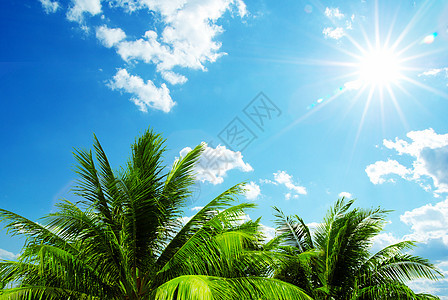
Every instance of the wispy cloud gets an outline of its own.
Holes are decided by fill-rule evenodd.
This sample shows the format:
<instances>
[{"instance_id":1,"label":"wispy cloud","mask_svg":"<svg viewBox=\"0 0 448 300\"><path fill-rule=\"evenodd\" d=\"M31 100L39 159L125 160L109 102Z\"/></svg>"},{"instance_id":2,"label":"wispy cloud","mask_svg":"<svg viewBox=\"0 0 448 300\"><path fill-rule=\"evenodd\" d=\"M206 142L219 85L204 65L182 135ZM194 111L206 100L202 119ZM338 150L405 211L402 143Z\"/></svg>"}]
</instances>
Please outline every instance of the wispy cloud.
<instances>
[{"instance_id":1,"label":"wispy cloud","mask_svg":"<svg viewBox=\"0 0 448 300\"><path fill-rule=\"evenodd\" d=\"M13 260L17 259L18 255L19 254L15 254L9 251L2 249L0 249L0 259L9 260Z\"/></svg>"},{"instance_id":2,"label":"wispy cloud","mask_svg":"<svg viewBox=\"0 0 448 300\"><path fill-rule=\"evenodd\" d=\"M288 200L292 198L296 199L297 198L301 195L306 195L307 191L305 187L300 185L293 182L293 177L285 171L280 170L275 173L273 173L274 179L275 180L265 179L261 179L260 182L261 183L278 185L282 185L284 186L290 191L285 194L285 199Z\"/></svg>"},{"instance_id":3,"label":"wispy cloud","mask_svg":"<svg viewBox=\"0 0 448 300\"><path fill-rule=\"evenodd\" d=\"M345 16L344 14L340 12L339 8L332 8L326 7L326 9L324 13L328 18L342 19L346 17Z\"/></svg>"},{"instance_id":4,"label":"wispy cloud","mask_svg":"<svg viewBox=\"0 0 448 300\"><path fill-rule=\"evenodd\" d=\"M423 72L418 75L420 77L427 76L425 77L440 75L442 74L446 76L444 77L448 77L448 67L446 68L436 68L428 70Z\"/></svg>"},{"instance_id":5,"label":"wispy cloud","mask_svg":"<svg viewBox=\"0 0 448 300\"><path fill-rule=\"evenodd\" d=\"M326 38L329 38L338 40L342 38L345 34L345 32L343 28L341 27L326 27L322 32Z\"/></svg>"},{"instance_id":6,"label":"wispy cloud","mask_svg":"<svg viewBox=\"0 0 448 300\"><path fill-rule=\"evenodd\" d=\"M56 1L46 0L39 0L41 3L44 10L47 14L52 13L54 13L60 8L60 4Z\"/></svg>"},{"instance_id":7,"label":"wispy cloud","mask_svg":"<svg viewBox=\"0 0 448 300\"><path fill-rule=\"evenodd\" d=\"M346 30L353 30L353 23L355 20L355 15L353 14L349 17L342 13L339 8L333 8L327 7L324 13L327 18L332 22L331 26L325 26L322 32L325 38L333 39L335 40L339 40L346 35Z\"/></svg>"}]
</instances>

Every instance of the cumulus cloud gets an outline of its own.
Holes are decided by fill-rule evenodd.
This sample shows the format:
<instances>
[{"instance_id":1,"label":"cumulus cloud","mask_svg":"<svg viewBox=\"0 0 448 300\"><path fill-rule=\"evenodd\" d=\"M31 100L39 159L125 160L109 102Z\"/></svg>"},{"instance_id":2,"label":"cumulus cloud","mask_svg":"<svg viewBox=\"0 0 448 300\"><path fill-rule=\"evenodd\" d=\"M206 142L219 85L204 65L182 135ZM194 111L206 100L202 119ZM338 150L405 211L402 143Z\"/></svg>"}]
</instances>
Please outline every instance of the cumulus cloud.
<instances>
[{"instance_id":1,"label":"cumulus cloud","mask_svg":"<svg viewBox=\"0 0 448 300\"><path fill-rule=\"evenodd\" d=\"M345 16L344 14L340 12L339 8L332 8L326 7L325 14L328 18L332 18L341 19L345 18ZM353 17L354 19L354 16Z\"/></svg>"},{"instance_id":2,"label":"cumulus cloud","mask_svg":"<svg viewBox=\"0 0 448 300\"><path fill-rule=\"evenodd\" d=\"M448 198L443 201L433 204L428 204L406 212L399 217L401 221L410 227L411 233L404 236L404 239L417 241L421 243L415 250L417 255L430 258L430 260L436 262L436 266L440 268L444 274L445 278L435 282L424 279L416 280L410 283L410 287L417 292L424 292L441 295L448 295L448 262L447 258L448 248Z\"/></svg>"},{"instance_id":3,"label":"cumulus cloud","mask_svg":"<svg viewBox=\"0 0 448 300\"><path fill-rule=\"evenodd\" d=\"M41 3L44 10L47 14L52 13L54 13L60 8L60 4L56 1L46 0L39 0Z\"/></svg>"},{"instance_id":4,"label":"cumulus cloud","mask_svg":"<svg viewBox=\"0 0 448 300\"><path fill-rule=\"evenodd\" d=\"M205 70L205 63L214 62L225 53L219 51L222 44L214 39L223 31L222 26L216 24L226 11L236 8L240 16L244 17L247 13L246 7L243 1L220 0L190 1L141 1L141 6L161 14L164 25L160 35L153 31L147 31L143 37L135 40L123 43L119 46L117 51L124 60L137 60L155 64L158 71L170 70L176 66L180 67Z\"/></svg>"},{"instance_id":5,"label":"cumulus cloud","mask_svg":"<svg viewBox=\"0 0 448 300\"><path fill-rule=\"evenodd\" d=\"M392 233L386 232L384 232L379 234L374 237L372 242L373 242L371 250L372 252L376 252L386 247L399 242L403 240L402 239L395 237Z\"/></svg>"},{"instance_id":6,"label":"cumulus cloud","mask_svg":"<svg viewBox=\"0 0 448 300\"><path fill-rule=\"evenodd\" d=\"M394 174L401 176L402 178L406 178L406 176L410 174L410 171L405 167L400 164L395 160L390 160L385 161L378 161L366 167L365 171L367 174L370 180L373 184L381 184L387 181L384 176ZM393 179L389 179L389 181L393 181Z\"/></svg>"},{"instance_id":7,"label":"cumulus cloud","mask_svg":"<svg viewBox=\"0 0 448 300\"><path fill-rule=\"evenodd\" d=\"M434 204L428 204L410 211L406 211L403 215L400 216L400 220L411 227L412 233L406 237L410 239L426 243L431 240L438 239L444 243L448 248L448 198L445 200Z\"/></svg>"},{"instance_id":8,"label":"cumulus cloud","mask_svg":"<svg viewBox=\"0 0 448 300\"><path fill-rule=\"evenodd\" d=\"M9 260L13 260L17 259L18 255L11 252L7 251L3 249L0 249L0 259Z\"/></svg>"},{"instance_id":9,"label":"cumulus cloud","mask_svg":"<svg viewBox=\"0 0 448 300\"><path fill-rule=\"evenodd\" d=\"M171 97L168 89L164 83L160 87L156 87L153 82L149 80L145 83L141 77L129 74L126 69L120 69L108 84L111 89L123 91L135 95L131 99L139 108L142 112L147 112L148 107L151 108L161 110L168 113L175 104Z\"/></svg>"},{"instance_id":10,"label":"cumulus cloud","mask_svg":"<svg viewBox=\"0 0 448 300\"><path fill-rule=\"evenodd\" d=\"M321 32L324 34L325 38L329 38L338 40L342 38L345 34L345 32L343 28L341 27L327 27Z\"/></svg>"},{"instance_id":11,"label":"cumulus cloud","mask_svg":"<svg viewBox=\"0 0 448 300\"><path fill-rule=\"evenodd\" d=\"M441 296L444 295L448 295L448 269L442 269L442 273L444 274L444 278L435 281L427 279L417 279L412 281L407 284L414 292L419 293L425 293L434 295L438 295L440 300L448 300L448 296Z\"/></svg>"},{"instance_id":12,"label":"cumulus cloud","mask_svg":"<svg viewBox=\"0 0 448 300\"><path fill-rule=\"evenodd\" d=\"M350 193L346 192L341 192L340 194L339 192L339 196L338 194L339 198L340 198L344 197L348 199L352 199L353 197L354 196Z\"/></svg>"},{"instance_id":13,"label":"cumulus cloud","mask_svg":"<svg viewBox=\"0 0 448 300\"><path fill-rule=\"evenodd\" d=\"M265 179L261 179L260 182L261 183L279 185L283 185L290 191L285 194L285 199L288 200L292 198L298 198L300 194L301 195L306 195L307 191L305 187L294 183L293 181L293 177L290 175L285 171L280 170L275 173L273 173L274 179L275 180Z\"/></svg>"},{"instance_id":14,"label":"cumulus cloud","mask_svg":"<svg viewBox=\"0 0 448 300\"><path fill-rule=\"evenodd\" d=\"M122 29L118 28L109 28L105 25L96 28L96 36L101 42L105 47L110 48L117 44L121 41L126 38L126 35Z\"/></svg>"},{"instance_id":15,"label":"cumulus cloud","mask_svg":"<svg viewBox=\"0 0 448 300\"><path fill-rule=\"evenodd\" d=\"M251 181L250 183L245 185L246 192L245 193L245 197L250 200L254 200L258 198L258 197L261 193L260 187L255 182Z\"/></svg>"},{"instance_id":16,"label":"cumulus cloud","mask_svg":"<svg viewBox=\"0 0 448 300\"><path fill-rule=\"evenodd\" d=\"M407 137L412 141L410 142L396 138L395 141L387 140L383 140L383 145L387 148L397 151L398 156L405 155L410 156L413 160L412 167L407 168L399 163L395 160L389 160L385 162L379 160L365 169L371 181L376 184L385 182L383 176L390 174L396 174L407 180L413 180L417 182L426 189L431 189L431 183L436 188L435 193L438 194L448 192L448 134L438 134L431 128L425 130L408 132Z\"/></svg>"},{"instance_id":17,"label":"cumulus cloud","mask_svg":"<svg viewBox=\"0 0 448 300\"><path fill-rule=\"evenodd\" d=\"M71 21L76 21L74 22L82 23L84 20L84 14L87 13L93 16L96 15L100 14L102 11L101 0L72 0L72 4L71 6L67 12L67 19Z\"/></svg>"},{"instance_id":18,"label":"cumulus cloud","mask_svg":"<svg viewBox=\"0 0 448 300\"><path fill-rule=\"evenodd\" d=\"M137 64L142 63L154 65L156 71L162 79L172 85L183 84L187 82L187 78L179 73L183 69L190 69L206 71L207 64L214 62L227 53L221 51L221 43L217 37L225 30L219 23L226 13L230 12L232 17L236 15L243 18L249 14L246 5L243 0L205 0L201 1L189 0L174 0L170 1L158 0L72 0L66 13L67 19L79 23L82 30L89 32L88 17L95 16L103 13L102 3L106 3L117 11L122 8L125 12L130 13L140 10L148 12L151 17L151 30L147 30L143 35L130 38L120 26L109 28L104 23L96 28L96 36L106 48L114 48L118 55L127 63ZM148 81L144 94L151 90L151 98L157 98L154 91L170 103L175 103L170 100L168 88L164 85L157 90L152 86L152 82ZM156 105L148 105L148 97L137 96L131 99L142 111L146 111L148 107L158 109ZM49 0L40 0L46 11L50 12L56 11L60 5L55 1ZM101 15L101 20L108 20L107 16ZM163 111L170 106L164 106ZM180 69L174 72L173 68ZM141 82L145 84L143 78Z\"/></svg>"},{"instance_id":19,"label":"cumulus cloud","mask_svg":"<svg viewBox=\"0 0 448 300\"><path fill-rule=\"evenodd\" d=\"M209 182L215 185L223 182L227 172L233 169L237 169L244 172L254 171L250 164L244 162L243 157L240 151L235 152L223 146L219 145L216 148L210 147L205 143L205 149L195 167L196 179L203 182ZM180 156L183 157L192 150L190 147L185 147L180 152Z\"/></svg>"}]
</instances>

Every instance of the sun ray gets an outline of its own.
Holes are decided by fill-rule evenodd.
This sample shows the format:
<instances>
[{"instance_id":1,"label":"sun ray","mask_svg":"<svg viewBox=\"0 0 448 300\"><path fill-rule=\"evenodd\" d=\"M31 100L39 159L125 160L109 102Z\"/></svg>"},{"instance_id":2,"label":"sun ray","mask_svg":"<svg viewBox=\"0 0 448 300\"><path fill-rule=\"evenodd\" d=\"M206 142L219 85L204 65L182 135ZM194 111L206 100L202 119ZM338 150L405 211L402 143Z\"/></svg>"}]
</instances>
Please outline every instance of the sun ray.
<instances>
[{"instance_id":1,"label":"sun ray","mask_svg":"<svg viewBox=\"0 0 448 300\"><path fill-rule=\"evenodd\" d=\"M396 110L402 123L407 131L410 131L410 128L406 119L396 98L395 94L389 85L386 87Z\"/></svg>"},{"instance_id":2,"label":"sun ray","mask_svg":"<svg viewBox=\"0 0 448 300\"><path fill-rule=\"evenodd\" d=\"M375 12L375 17L374 15L375 21L374 19L375 27L375 42L377 50L379 47L380 49L380 38L379 21L378 4L378 0L375 0L374 8Z\"/></svg>"},{"instance_id":3,"label":"sun ray","mask_svg":"<svg viewBox=\"0 0 448 300\"><path fill-rule=\"evenodd\" d=\"M421 88L431 92L435 94L444 98L448 99L448 94L445 93L441 91L431 87L427 85L417 81L409 77L405 76L404 75L403 79Z\"/></svg>"},{"instance_id":4,"label":"sun ray","mask_svg":"<svg viewBox=\"0 0 448 300\"><path fill-rule=\"evenodd\" d=\"M426 0L421 6L419 10L417 12L412 18L398 37L394 44L391 47L392 50L395 50L397 46L401 43L404 38L414 26L414 25L429 8L429 0Z\"/></svg>"},{"instance_id":5,"label":"sun ray","mask_svg":"<svg viewBox=\"0 0 448 300\"><path fill-rule=\"evenodd\" d=\"M393 31L394 26L395 28L396 19L397 21L398 12L398 8L395 12L393 19L391 21L387 35L384 43L384 47L389 48L389 43L391 39Z\"/></svg>"},{"instance_id":6,"label":"sun ray","mask_svg":"<svg viewBox=\"0 0 448 300\"><path fill-rule=\"evenodd\" d=\"M430 56L430 55L442 53L447 51L447 48L442 48L434 50L424 52L411 56L404 57L400 62L406 62L418 59L424 57Z\"/></svg>"},{"instance_id":7,"label":"sun ray","mask_svg":"<svg viewBox=\"0 0 448 300\"><path fill-rule=\"evenodd\" d=\"M367 113L370 106L371 101L373 97L374 89L375 88L371 87L365 104L363 112L361 118L360 123L358 126L358 128L354 142L353 148L356 148L357 143L364 124Z\"/></svg>"},{"instance_id":8,"label":"sun ray","mask_svg":"<svg viewBox=\"0 0 448 300\"><path fill-rule=\"evenodd\" d=\"M346 28L342 39L335 44L331 44L328 39L322 39L320 42L327 47L347 56L347 60L313 59L286 60L290 63L303 64L318 66L340 68L340 74L323 77L324 84L336 82L339 87L323 97L317 98L307 108L308 112L284 129L288 130L305 119L313 115L331 103L340 103L345 105L342 115L342 120L352 114L356 104L362 102L363 106L358 109L362 110L353 146L354 151L367 120L372 107L377 107L380 115L378 119L384 134L387 127L387 110L392 109L405 128L409 130L409 124L403 109L403 103L397 93L411 98L421 107L421 102L416 98L414 93L410 93L412 87L420 88L442 97L448 100L448 94L441 90L427 85L417 78L425 71L422 59L442 52L446 48L434 50L429 46L432 42L425 43L423 38L415 39L410 39L412 31L431 7L431 2L427 0L420 4L413 15L401 30L394 28L398 22L399 7L393 12L387 28L382 24L385 22L380 0L373 0L370 21L357 23L358 29L351 32ZM346 101L334 102L340 98L345 97L350 94L350 101ZM437 36L437 32L431 34L433 40ZM336 26L335 19L328 18ZM322 6L323 14L326 6ZM378 106L372 106L375 101Z\"/></svg>"}]
</instances>

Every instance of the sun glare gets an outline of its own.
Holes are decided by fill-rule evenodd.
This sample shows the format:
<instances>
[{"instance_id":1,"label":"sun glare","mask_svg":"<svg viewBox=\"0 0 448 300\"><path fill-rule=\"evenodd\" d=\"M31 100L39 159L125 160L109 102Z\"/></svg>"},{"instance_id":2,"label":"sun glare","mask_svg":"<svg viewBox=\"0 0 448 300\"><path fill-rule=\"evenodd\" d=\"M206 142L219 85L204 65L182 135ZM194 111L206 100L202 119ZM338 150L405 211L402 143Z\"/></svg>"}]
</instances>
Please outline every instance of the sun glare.
<instances>
[{"instance_id":1,"label":"sun glare","mask_svg":"<svg viewBox=\"0 0 448 300\"><path fill-rule=\"evenodd\" d=\"M389 49L377 49L367 53L360 59L359 66L359 79L363 84L368 85L381 87L392 83L396 83L399 78L401 77L399 60L397 56Z\"/></svg>"}]
</instances>

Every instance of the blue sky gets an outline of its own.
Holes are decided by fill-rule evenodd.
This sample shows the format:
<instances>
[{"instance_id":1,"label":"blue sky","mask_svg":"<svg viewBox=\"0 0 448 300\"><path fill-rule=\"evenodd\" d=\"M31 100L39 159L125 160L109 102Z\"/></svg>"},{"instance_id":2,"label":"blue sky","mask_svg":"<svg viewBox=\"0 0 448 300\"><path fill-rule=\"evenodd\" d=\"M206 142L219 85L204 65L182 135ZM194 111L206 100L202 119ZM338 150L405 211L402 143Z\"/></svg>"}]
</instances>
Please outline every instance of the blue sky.
<instances>
[{"instance_id":1,"label":"blue sky","mask_svg":"<svg viewBox=\"0 0 448 300\"><path fill-rule=\"evenodd\" d=\"M185 212L187 217L221 191L240 181L249 181L248 201L258 203L258 208L248 214L251 219L261 216L267 234L272 234L272 206L278 206L288 213L301 215L308 223L319 222L328 208L341 195L356 198L358 206L391 208L390 222L376 242L376 248L404 239L421 241L417 253L431 259L448 274L448 81L448 5L442 1L319 1L179 0L168 1L146 0L70 0L32 0L28 1L2 1L1 6L0 89L2 154L0 158L0 206L36 220L52 210L58 198L71 198L69 191L74 179L72 149L90 147L94 132L99 138L116 168L126 162L132 140L150 126L167 138L166 164L201 142L209 143L206 154L198 168L197 197ZM23 241L0 232L0 258L12 258L20 251ZM448 283L446 279L437 283L415 282L414 288L448 297Z\"/></svg>"}]
</instances>

